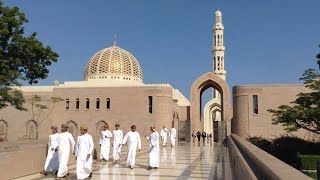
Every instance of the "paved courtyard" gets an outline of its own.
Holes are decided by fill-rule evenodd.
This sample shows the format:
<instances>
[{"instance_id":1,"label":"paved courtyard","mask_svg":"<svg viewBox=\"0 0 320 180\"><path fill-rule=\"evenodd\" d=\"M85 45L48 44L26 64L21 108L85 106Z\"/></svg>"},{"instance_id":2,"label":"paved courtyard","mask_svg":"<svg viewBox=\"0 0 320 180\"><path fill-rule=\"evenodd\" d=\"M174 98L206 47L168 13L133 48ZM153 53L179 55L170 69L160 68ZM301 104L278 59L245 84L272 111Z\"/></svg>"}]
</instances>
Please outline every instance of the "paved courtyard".
<instances>
[{"instance_id":1,"label":"paved courtyard","mask_svg":"<svg viewBox=\"0 0 320 180\"><path fill-rule=\"evenodd\" d=\"M212 143L206 143L205 145L196 143L179 143L176 147L172 148L169 146L162 148L161 147L160 166L157 170L147 170L148 155L145 149L139 153L136 159L136 164L134 169L125 168L125 162L123 159L119 164L113 165L112 162L94 162L93 167L93 180L98 179L120 179L139 180L150 179L154 180L189 179L233 179L232 176L227 149L224 145ZM34 174L18 179L22 180L39 179L54 179L54 176L50 175L46 176L46 177L39 174ZM75 169L75 165L71 165L69 168L70 175L66 179L76 179Z\"/></svg>"}]
</instances>

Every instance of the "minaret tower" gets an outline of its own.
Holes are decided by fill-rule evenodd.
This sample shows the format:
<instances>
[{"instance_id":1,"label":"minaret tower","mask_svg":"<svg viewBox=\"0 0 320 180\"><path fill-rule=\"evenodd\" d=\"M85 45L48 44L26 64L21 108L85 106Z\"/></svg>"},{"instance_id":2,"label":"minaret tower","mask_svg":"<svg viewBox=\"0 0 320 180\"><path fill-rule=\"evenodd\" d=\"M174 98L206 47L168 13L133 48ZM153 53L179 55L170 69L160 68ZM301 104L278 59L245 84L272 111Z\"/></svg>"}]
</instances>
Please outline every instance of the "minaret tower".
<instances>
[{"instance_id":1,"label":"minaret tower","mask_svg":"<svg viewBox=\"0 0 320 180\"><path fill-rule=\"evenodd\" d=\"M223 42L224 34L224 27L222 23L222 14L219 10L215 12L215 23L213 27L213 46L212 50L213 58L213 72L217 75L221 77L222 79L226 80L226 73L224 59L225 53L224 40ZM214 91L213 94L213 98L219 98L220 100L220 95L218 91Z\"/></svg>"}]
</instances>

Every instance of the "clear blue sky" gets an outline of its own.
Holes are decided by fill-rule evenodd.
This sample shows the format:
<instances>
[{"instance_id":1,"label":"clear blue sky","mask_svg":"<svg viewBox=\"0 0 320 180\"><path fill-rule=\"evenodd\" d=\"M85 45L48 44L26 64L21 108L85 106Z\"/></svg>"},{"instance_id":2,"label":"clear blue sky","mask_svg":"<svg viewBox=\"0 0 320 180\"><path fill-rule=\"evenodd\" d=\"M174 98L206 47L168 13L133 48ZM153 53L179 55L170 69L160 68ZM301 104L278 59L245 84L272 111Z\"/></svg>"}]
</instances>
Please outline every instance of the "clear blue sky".
<instances>
[{"instance_id":1,"label":"clear blue sky","mask_svg":"<svg viewBox=\"0 0 320 180\"><path fill-rule=\"evenodd\" d=\"M114 34L116 32L118 46L131 52L139 61L143 69L144 83L168 83L180 90L188 99L191 85L200 75L212 70L212 28L214 21L214 12L218 9L222 10L225 34L227 81L230 86L245 84L283 83L302 83L298 80L304 70L310 67L317 69L315 55L319 52L320 36L320 27L319 0L294 0L286 1L274 0L262 1L244 0L240 1L210 0L136 0L67 0L6 0L4 5L11 6L17 6L25 13L29 20L25 32L30 33L36 31L40 40L60 54L59 61L51 66L49 77L45 80L40 81L39 85L51 85L56 78L61 82L82 80L85 67L90 57L99 50L112 45Z\"/></svg>"}]
</instances>

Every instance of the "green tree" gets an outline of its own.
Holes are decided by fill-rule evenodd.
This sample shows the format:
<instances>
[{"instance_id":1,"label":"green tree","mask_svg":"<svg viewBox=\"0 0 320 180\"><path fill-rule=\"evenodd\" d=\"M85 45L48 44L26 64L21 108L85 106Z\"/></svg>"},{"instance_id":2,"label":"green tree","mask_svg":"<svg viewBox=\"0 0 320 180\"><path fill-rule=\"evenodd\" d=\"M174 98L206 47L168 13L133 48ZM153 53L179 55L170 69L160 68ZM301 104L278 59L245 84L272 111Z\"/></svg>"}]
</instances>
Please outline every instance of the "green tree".
<instances>
[{"instance_id":1,"label":"green tree","mask_svg":"<svg viewBox=\"0 0 320 180\"><path fill-rule=\"evenodd\" d=\"M319 70L313 69L307 69L299 80L303 80L306 87L310 91L303 93L299 93L295 101L291 102L291 106L287 105L283 105L279 106L277 110L271 109L267 110L273 114L272 124L281 124L285 127L284 129L289 132L296 131L301 128L315 133L320 134L320 74ZM320 52L317 56L317 62L320 70Z\"/></svg>"},{"instance_id":2,"label":"green tree","mask_svg":"<svg viewBox=\"0 0 320 180\"><path fill-rule=\"evenodd\" d=\"M23 106L25 101L21 91L13 86L20 86L22 81L26 81L30 84L37 84L39 79L45 79L48 75L49 72L48 67L54 62L56 62L59 55L48 46L45 47L36 37L37 33L33 32L30 36L25 35L23 25L28 22L28 21L24 14L20 11L18 7L5 7L2 1L0 0L0 109L4 108L10 105L20 110L26 110Z\"/></svg>"}]
</instances>

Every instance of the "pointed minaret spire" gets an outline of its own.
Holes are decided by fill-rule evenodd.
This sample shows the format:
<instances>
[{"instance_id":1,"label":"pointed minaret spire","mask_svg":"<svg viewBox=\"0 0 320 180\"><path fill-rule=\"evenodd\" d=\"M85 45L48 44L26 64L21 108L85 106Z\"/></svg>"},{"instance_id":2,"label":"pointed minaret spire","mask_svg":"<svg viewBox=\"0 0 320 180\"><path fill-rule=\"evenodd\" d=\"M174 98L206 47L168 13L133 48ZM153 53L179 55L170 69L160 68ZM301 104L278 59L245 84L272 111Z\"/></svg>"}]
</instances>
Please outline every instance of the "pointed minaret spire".
<instances>
[{"instance_id":1,"label":"pointed minaret spire","mask_svg":"<svg viewBox=\"0 0 320 180\"><path fill-rule=\"evenodd\" d=\"M224 27L222 23L222 14L220 10L217 10L215 13L215 21L216 21L213 27L213 46L212 50L213 58L213 72L221 77L221 78L226 79L225 62L224 56L225 56L224 37Z\"/></svg>"},{"instance_id":2,"label":"pointed minaret spire","mask_svg":"<svg viewBox=\"0 0 320 180\"><path fill-rule=\"evenodd\" d=\"M226 80L225 60L225 56L224 37L224 27L222 23L222 14L220 10L217 10L215 13L215 23L213 27L213 46L212 50L213 58L213 72L217 75L221 77L222 79ZM213 90L213 98L220 98L220 94L217 90Z\"/></svg>"},{"instance_id":3,"label":"pointed minaret spire","mask_svg":"<svg viewBox=\"0 0 320 180\"><path fill-rule=\"evenodd\" d=\"M117 45L116 40L116 32L114 35L114 40L113 45L116 46Z\"/></svg>"}]
</instances>

